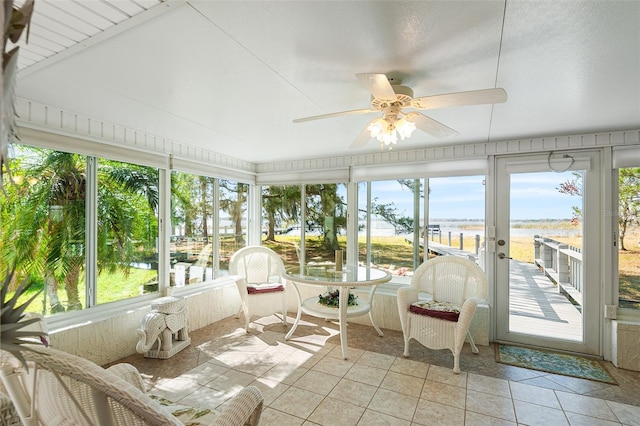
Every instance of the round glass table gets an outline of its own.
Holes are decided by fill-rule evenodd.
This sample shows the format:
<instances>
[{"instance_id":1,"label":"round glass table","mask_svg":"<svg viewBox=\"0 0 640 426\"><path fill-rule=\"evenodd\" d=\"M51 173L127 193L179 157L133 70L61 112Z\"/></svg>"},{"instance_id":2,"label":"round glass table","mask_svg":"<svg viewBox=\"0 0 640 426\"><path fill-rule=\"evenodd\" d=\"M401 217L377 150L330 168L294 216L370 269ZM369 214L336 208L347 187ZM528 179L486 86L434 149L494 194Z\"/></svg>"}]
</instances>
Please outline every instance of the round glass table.
<instances>
[{"instance_id":1,"label":"round glass table","mask_svg":"<svg viewBox=\"0 0 640 426\"><path fill-rule=\"evenodd\" d=\"M335 320L339 320L341 346L344 360L348 358L347 345L347 318L369 314L371 322L379 335L383 336L382 332L375 323L371 310L372 300L378 285L390 281L391 275L387 272L379 269L364 267L345 266L341 272L331 268L323 270L313 267L307 267L303 268L297 267L287 269L283 274L283 278L291 282L296 293L299 305L295 322L285 337L286 341L292 336L298 325L302 312L316 317ZM298 284L335 288L339 288L339 307L332 307L321 304L317 295L313 297L302 300ZM370 287L368 300L356 299L354 305L348 307L349 292L352 287Z\"/></svg>"}]
</instances>

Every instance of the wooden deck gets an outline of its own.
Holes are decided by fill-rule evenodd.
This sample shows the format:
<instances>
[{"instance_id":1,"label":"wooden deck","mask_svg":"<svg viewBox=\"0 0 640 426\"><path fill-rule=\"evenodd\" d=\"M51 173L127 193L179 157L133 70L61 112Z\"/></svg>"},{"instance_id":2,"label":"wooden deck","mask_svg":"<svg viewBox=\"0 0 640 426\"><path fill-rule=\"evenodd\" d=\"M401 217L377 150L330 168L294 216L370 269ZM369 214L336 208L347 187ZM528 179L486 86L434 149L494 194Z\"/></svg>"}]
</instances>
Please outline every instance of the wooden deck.
<instances>
[{"instance_id":1,"label":"wooden deck","mask_svg":"<svg viewBox=\"0 0 640 426\"><path fill-rule=\"evenodd\" d=\"M528 263L511 260L510 309L509 323L511 332L516 332L548 337L579 341L583 341L582 313L579 306L575 306L563 295L559 293L557 286L552 283L537 266Z\"/></svg>"},{"instance_id":2,"label":"wooden deck","mask_svg":"<svg viewBox=\"0 0 640 426\"><path fill-rule=\"evenodd\" d=\"M450 255L468 258L475 261L479 257L474 253L463 250L430 240L428 240L428 248L429 252L434 253L438 255ZM413 243L413 236L407 236L404 240L410 243ZM424 247L424 240L422 237L420 240L420 247Z\"/></svg>"}]
</instances>

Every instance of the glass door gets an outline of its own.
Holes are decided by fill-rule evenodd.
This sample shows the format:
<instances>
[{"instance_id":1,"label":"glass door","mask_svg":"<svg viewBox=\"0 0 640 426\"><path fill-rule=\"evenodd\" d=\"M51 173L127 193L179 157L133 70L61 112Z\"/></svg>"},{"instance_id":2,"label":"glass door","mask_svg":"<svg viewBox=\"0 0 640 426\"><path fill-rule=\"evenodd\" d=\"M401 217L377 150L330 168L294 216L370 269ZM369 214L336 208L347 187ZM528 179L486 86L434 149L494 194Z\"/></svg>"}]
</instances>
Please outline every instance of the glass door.
<instances>
[{"instance_id":1,"label":"glass door","mask_svg":"<svg viewBox=\"0 0 640 426\"><path fill-rule=\"evenodd\" d=\"M497 315L496 340L559 350L600 355L600 300L599 283L601 274L600 261L600 201L599 154L595 152L564 152L540 155L496 158L496 228L495 239L496 305Z\"/></svg>"}]
</instances>

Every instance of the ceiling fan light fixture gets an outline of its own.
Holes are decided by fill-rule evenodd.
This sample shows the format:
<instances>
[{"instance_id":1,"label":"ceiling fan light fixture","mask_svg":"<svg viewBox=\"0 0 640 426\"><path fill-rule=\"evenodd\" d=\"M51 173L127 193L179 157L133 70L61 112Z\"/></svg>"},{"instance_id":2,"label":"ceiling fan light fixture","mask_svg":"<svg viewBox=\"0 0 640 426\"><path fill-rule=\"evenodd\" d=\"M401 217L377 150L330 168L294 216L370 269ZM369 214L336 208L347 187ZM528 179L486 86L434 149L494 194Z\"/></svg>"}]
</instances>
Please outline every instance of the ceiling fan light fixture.
<instances>
[{"instance_id":1,"label":"ceiling fan light fixture","mask_svg":"<svg viewBox=\"0 0 640 426\"><path fill-rule=\"evenodd\" d=\"M397 121L395 125L396 129L402 140L410 137L416 128L416 124L407 120L404 117Z\"/></svg>"},{"instance_id":2,"label":"ceiling fan light fixture","mask_svg":"<svg viewBox=\"0 0 640 426\"><path fill-rule=\"evenodd\" d=\"M412 132L416 129L415 123L408 121L404 117L394 122L383 118L376 119L369 125L367 129L370 133L370 137L374 138L388 146L396 144L398 141L398 135L402 141L403 140L411 136Z\"/></svg>"}]
</instances>

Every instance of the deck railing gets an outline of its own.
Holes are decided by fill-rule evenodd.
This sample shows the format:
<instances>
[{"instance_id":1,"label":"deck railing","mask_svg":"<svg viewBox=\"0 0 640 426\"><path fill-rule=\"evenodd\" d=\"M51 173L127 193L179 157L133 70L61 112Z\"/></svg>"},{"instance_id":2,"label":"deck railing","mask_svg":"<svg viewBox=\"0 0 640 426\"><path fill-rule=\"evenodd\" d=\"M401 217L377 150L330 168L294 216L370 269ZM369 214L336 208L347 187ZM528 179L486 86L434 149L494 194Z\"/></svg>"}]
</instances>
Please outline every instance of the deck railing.
<instances>
[{"instance_id":1,"label":"deck railing","mask_svg":"<svg viewBox=\"0 0 640 426\"><path fill-rule=\"evenodd\" d=\"M577 305L582 306L583 278L582 273L582 254L580 249L550 238L542 237L534 235L534 262L548 277L558 285L558 290L573 299Z\"/></svg>"}]
</instances>

